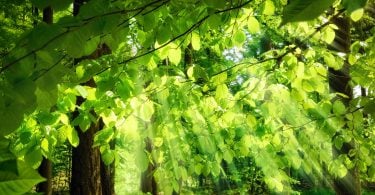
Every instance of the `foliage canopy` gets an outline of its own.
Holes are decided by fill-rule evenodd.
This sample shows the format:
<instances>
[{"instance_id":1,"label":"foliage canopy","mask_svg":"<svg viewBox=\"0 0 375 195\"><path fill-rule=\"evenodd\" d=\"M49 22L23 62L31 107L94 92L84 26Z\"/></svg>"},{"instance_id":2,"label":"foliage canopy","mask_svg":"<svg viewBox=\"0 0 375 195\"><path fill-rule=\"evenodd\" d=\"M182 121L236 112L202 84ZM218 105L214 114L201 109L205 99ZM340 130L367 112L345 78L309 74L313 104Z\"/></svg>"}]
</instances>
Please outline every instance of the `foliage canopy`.
<instances>
[{"instance_id":1,"label":"foliage canopy","mask_svg":"<svg viewBox=\"0 0 375 195\"><path fill-rule=\"evenodd\" d=\"M0 40L2 44L12 36L20 37L1 47L0 85L0 194L22 194L42 180L32 168L37 168L43 156L51 159L55 147L68 141L74 148L80 143L74 125L85 131L91 123L102 119L105 127L95 135L94 147L99 147L105 164L121 160L121 155L109 146L110 140L116 140L118 145L137 151L134 158L139 169L145 171L150 160L159 166L154 174L166 195L183 188L178 181L201 175L217 177L225 173L221 162L232 163L251 156L264 175L264 181L272 192L292 192L294 184L299 183L288 173L290 169L307 175L319 182L328 178L344 177L354 167L358 168L363 181L375 181L374 74L375 46L373 33L367 34L353 24L350 51L343 53L333 51L329 46L337 36L338 26L333 23L336 18L348 16L353 22L374 24L373 16L365 13L366 0L247 0L220 1L214 0L131 0L121 1L91 0L82 6L78 16L73 17L67 10L71 9L72 0L33 0L27 3L4 1L1 16L6 19L2 31L6 32ZM8 7L17 5L23 7L34 6L40 9L50 6L55 10L57 18L55 23L32 26L32 21L39 19L29 15L24 16L29 20L22 31L18 27L20 20L11 20L13 12L8 13ZM352 99L345 94L333 93L329 88L329 69L341 70L347 60L350 65L351 87L358 86L366 92ZM86 59L75 65L73 61L90 55L103 45L108 46L113 53L96 59ZM340 149L347 143L353 143L356 147L347 153L336 156L332 154L332 146ZM151 154L143 152L143 139L150 137L155 148ZM83 85L91 79L95 81L96 87ZM80 106L76 105L77 96L85 100ZM78 118L71 118L77 106L79 111Z\"/></svg>"}]
</instances>

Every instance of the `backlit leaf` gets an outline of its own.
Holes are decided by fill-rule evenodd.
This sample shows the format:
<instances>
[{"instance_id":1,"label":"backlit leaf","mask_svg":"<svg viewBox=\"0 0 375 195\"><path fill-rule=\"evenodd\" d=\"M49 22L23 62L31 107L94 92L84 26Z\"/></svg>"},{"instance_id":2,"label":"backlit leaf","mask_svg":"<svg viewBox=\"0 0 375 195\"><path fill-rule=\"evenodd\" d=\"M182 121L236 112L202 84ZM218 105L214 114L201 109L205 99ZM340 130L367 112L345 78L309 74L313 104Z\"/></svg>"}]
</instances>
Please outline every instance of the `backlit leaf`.
<instances>
[{"instance_id":1,"label":"backlit leaf","mask_svg":"<svg viewBox=\"0 0 375 195\"><path fill-rule=\"evenodd\" d=\"M238 46L242 46L242 45L246 40L246 35L242 30L238 30L238 32L237 30L233 36L233 40L235 45Z\"/></svg>"},{"instance_id":2,"label":"backlit leaf","mask_svg":"<svg viewBox=\"0 0 375 195\"><path fill-rule=\"evenodd\" d=\"M355 22L359 21L362 17L364 13L364 9L363 8L359 8L361 9L358 9L354 11L350 14L350 18Z\"/></svg>"},{"instance_id":3,"label":"backlit leaf","mask_svg":"<svg viewBox=\"0 0 375 195\"><path fill-rule=\"evenodd\" d=\"M331 44L334 41L335 37L335 32L332 28L328 27L329 28L326 28L322 34L322 38L327 44Z\"/></svg>"},{"instance_id":4,"label":"backlit leaf","mask_svg":"<svg viewBox=\"0 0 375 195\"><path fill-rule=\"evenodd\" d=\"M284 8L283 13L282 20L282 24L287 24L285 23L293 22L306 21L314 19L321 15L321 14L333 4L334 0L293 0Z\"/></svg>"},{"instance_id":5,"label":"backlit leaf","mask_svg":"<svg viewBox=\"0 0 375 195\"><path fill-rule=\"evenodd\" d=\"M69 142L73 147L77 147L79 143L79 139L78 134L76 131L76 130L69 126L64 126L64 128L62 129L65 133L66 137L67 137Z\"/></svg>"},{"instance_id":6,"label":"backlit leaf","mask_svg":"<svg viewBox=\"0 0 375 195\"><path fill-rule=\"evenodd\" d=\"M181 59L181 51L180 47L173 47L175 48L170 48L168 53L168 57L171 63L176 64L174 65L178 65L180 63Z\"/></svg>"},{"instance_id":7,"label":"backlit leaf","mask_svg":"<svg viewBox=\"0 0 375 195\"><path fill-rule=\"evenodd\" d=\"M266 0L264 4L263 14L268 15L273 15L275 11L275 6L272 0Z\"/></svg>"},{"instance_id":8,"label":"backlit leaf","mask_svg":"<svg viewBox=\"0 0 375 195\"><path fill-rule=\"evenodd\" d=\"M193 32L192 35L191 40L192 48L195 50L200 50L201 47L200 38L198 34Z\"/></svg>"},{"instance_id":9,"label":"backlit leaf","mask_svg":"<svg viewBox=\"0 0 375 195\"><path fill-rule=\"evenodd\" d=\"M260 30L260 25L258 21L255 17L249 17L247 25L248 29L250 33L255 34L259 32Z\"/></svg>"},{"instance_id":10,"label":"backlit leaf","mask_svg":"<svg viewBox=\"0 0 375 195\"><path fill-rule=\"evenodd\" d=\"M216 89L216 93L215 98L218 100L225 98L228 98L229 90L225 84L220 84L222 85L218 85Z\"/></svg>"},{"instance_id":11,"label":"backlit leaf","mask_svg":"<svg viewBox=\"0 0 375 195\"><path fill-rule=\"evenodd\" d=\"M145 121L150 121L152 116L154 112L154 107L152 102L151 101L148 101L144 102L144 103L140 105L140 118Z\"/></svg>"}]
</instances>

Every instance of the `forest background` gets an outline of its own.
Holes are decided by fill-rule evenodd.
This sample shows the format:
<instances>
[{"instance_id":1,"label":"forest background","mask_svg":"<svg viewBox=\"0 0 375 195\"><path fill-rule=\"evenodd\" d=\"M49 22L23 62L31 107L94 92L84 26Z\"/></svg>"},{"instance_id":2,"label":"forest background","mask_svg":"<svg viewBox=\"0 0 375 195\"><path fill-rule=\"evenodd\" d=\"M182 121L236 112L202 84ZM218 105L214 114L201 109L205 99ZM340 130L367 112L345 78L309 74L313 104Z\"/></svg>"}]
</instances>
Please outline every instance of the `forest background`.
<instances>
[{"instance_id":1,"label":"forest background","mask_svg":"<svg viewBox=\"0 0 375 195\"><path fill-rule=\"evenodd\" d=\"M89 0L2 0L0 18L0 194L54 193L53 177L62 172L56 166L62 156L71 167L66 175L69 185L66 194L132 194L137 193L166 194L223 193L227 194L246 193L252 194L269 193L316 193L359 194L373 192L375 179L375 129L374 125L375 105L374 95L375 57L374 29L375 4L374 0L233 0L227 1L199 0Z\"/></svg>"}]
</instances>

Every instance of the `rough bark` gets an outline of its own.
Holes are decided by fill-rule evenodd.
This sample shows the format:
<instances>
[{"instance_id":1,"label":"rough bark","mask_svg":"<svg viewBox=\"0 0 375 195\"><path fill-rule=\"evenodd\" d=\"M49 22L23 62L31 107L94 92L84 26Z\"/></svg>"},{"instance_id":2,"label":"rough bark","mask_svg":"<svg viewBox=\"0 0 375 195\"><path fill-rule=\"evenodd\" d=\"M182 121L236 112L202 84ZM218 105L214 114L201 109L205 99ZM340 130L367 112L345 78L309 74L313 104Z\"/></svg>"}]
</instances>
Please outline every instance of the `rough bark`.
<instances>
[{"instance_id":1,"label":"rough bark","mask_svg":"<svg viewBox=\"0 0 375 195\"><path fill-rule=\"evenodd\" d=\"M75 127L79 137L80 143L77 147L72 149L72 175L70 189L70 194L81 195L102 195L102 190L100 168L100 152L98 148L93 148L93 138L95 134L98 130L98 125L93 123L85 133L79 127ZM81 97L77 97L77 106L81 105L85 100ZM73 115L77 117L79 113L77 109Z\"/></svg>"},{"instance_id":2,"label":"rough bark","mask_svg":"<svg viewBox=\"0 0 375 195\"><path fill-rule=\"evenodd\" d=\"M70 186L70 194L79 195L107 195L114 194L114 166L105 166L102 162L99 147L93 148L94 138L95 133L101 130L104 126L101 120L97 118L97 122L92 122L88 130L84 133L77 125L75 128L78 133L80 143L77 147L72 149L72 176ZM84 56L78 59L74 59L74 65L85 59L96 59L104 55L111 53L109 47L102 43L93 53L87 56ZM73 4L73 15L75 16L79 14L80 6L84 4L85 0L75 0ZM96 87L95 81L91 78L90 80L81 84L91 87ZM83 97L78 97L76 104L78 108L85 100ZM73 114L73 118L75 118L79 115L79 111L77 109ZM91 111L92 115L97 117L95 111Z\"/></svg>"},{"instance_id":3,"label":"rough bark","mask_svg":"<svg viewBox=\"0 0 375 195\"><path fill-rule=\"evenodd\" d=\"M352 98L353 94L350 84L351 77L349 72L350 68L349 64L346 59L343 66L341 70L335 70L329 67L329 83L331 91L336 92L342 93L350 98L339 98L347 107ZM356 167L350 169L345 177L341 178L335 178L333 182L333 186L336 194L343 195L357 195L361 194L361 187L359 175L358 171ZM339 28L335 31L336 35L334 41L330 46L330 49L336 51L346 53L350 52L350 20L346 17L339 17L333 19L333 23ZM333 146L333 155L337 157L342 154L348 154L350 150L354 148L354 143L350 142L348 143L344 143L341 149L337 149L337 148Z\"/></svg>"}]
</instances>

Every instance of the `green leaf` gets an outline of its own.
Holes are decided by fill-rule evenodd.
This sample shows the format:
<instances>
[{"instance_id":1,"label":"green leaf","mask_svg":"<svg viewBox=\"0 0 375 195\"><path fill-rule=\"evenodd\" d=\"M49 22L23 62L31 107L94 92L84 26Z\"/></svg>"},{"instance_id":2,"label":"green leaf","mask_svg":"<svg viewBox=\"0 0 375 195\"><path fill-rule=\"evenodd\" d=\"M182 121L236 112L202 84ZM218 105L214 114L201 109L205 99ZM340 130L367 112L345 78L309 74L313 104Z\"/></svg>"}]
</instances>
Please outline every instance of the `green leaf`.
<instances>
[{"instance_id":1,"label":"green leaf","mask_svg":"<svg viewBox=\"0 0 375 195\"><path fill-rule=\"evenodd\" d=\"M249 127L254 128L256 126L257 122L256 118L251 114L248 114L246 118L246 121L249 126Z\"/></svg>"},{"instance_id":2,"label":"green leaf","mask_svg":"<svg viewBox=\"0 0 375 195\"><path fill-rule=\"evenodd\" d=\"M350 13L352 13L354 11L364 7L366 5L367 1L368 0L343 0L342 3L346 10Z\"/></svg>"},{"instance_id":3,"label":"green leaf","mask_svg":"<svg viewBox=\"0 0 375 195\"><path fill-rule=\"evenodd\" d=\"M220 84L222 85L218 85L216 89L215 98L218 100L228 98L229 92L229 90L227 86L225 85L227 84Z\"/></svg>"},{"instance_id":4,"label":"green leaf","mask_svg":"<svg viewBox=\"0 0 375 195\"><path fill-rule=\"evenodd\" d=\"M55 89L46 90L42 90L42 89L38 87L35 92L35 94L37 97L37 101L38 109L42 110L43 111L47 111L53 106L56 104L58 97L58 91L56 86L55 84Z\"/></svg>"},{"instance_id":5,"label":"green leaf","mask_svg":"<svg viewBox=\"0 0 375 195\"><path fill-rule=\"evenodd\" d=\"M139 153L138 151L135 157L136 164L140 171L142 172L146 170L147 170L147 169L149 162L148 157L146 153L147 152L141 151Z\"/></svg>"},{"instance_id":6,"label":"green leaf","mask_svg":"<svg viewBox=\"0 0 375 195\"><path fill-rule=\"evenodd\" d=\"M53 125L57 123L59 118L59 116L55 114L48 112L39 112L37 115L37 119L40 124L45 125Z\"/></svg>"},{"instance_id":7,"label":"green leaf","mask_svg":"<svg viewBox=\"0 0 375 195\"><path fill-rule=\"evenodd\" d=\"M14 104L12 104L5 109L0 109L0 135L1 137L9 134L16 130L21 124L23 120L23 114L25 114L21 111L25 108L23 108Z\"/></svg>"},{"instance_id":8,"label":"green leaf","mask_svg":"<svg viewBox=\"0 0 375 195\"><path fill-rule=\"evenodd\" d=\"M205 82L208 81L208 76L206 71L205 70L205 69L198 65L194 65L192 66L187 70L187 74L189 78L195 81L201 81Z\"/></svg>"},{"instance_id":9,"label":"green leaf","mask_svg":"<svg viewBox=\"0 0 375 195\"><path fill-rule=\"evenodd\" d=\"M281 25L291 22L307 21L310 20L317 18L319 16L333 4L334 0L293 0L283 9L282 21Z\"/></svg>"},{"instance_id":10,"label":"green leaf","mask_svg":"<svg viewBox=\"0 0 375 195\"><path fill-rule=\"evenodd\" d=\"M364 112L367 114L374 114L375 112L375 100L372 100L370 101L364 105Z\"/></svg>"},{"instance_id":11,"label":"green leaf","mask_svg":"<svg viewBox=\"0 0 375 195\"><path fill-rule=\"evenodd\" d=\"M336 100L333 104L333 113L337 115L338 117L338 115L342 115L346 113L346 108L344 104L339 100Z\"/></svg>"},{"instance_id":12,"label":"green leaf","mask_svg":"<svg viewBox=\"0 0 375 195\"><path fill-rule=\"evenodd\" d=\"M213 141L210 137L203 136L199 136L198 138L198 142L200 147L201 152L207 154L214 154L212 153L216 152L216 146Z\"/></svg>"},{"instance_id":13,"label":"green leaf","mask_svg":"<svg viewBox=\"0 0 375 195\"><path fill-rule=\"evenodd\" d=\"M102 111L104 112L100 114L100 116L102 119L105 125L105 126L110 127L116 126L115 125L118 119L117 115L115 114L113 110L107 109L109 110Z\"/></svg>"},{"instance_id":14,"label":"green leaf","mask_svg":"<svg viewBox=\"0 0 375 195\"><path fill-rule=\"evenodd\" d=\"M221 19L220 15L216 14L212 15L209 15L211 16L207 19L207 23L210 27L210 28L214 29L220 27L222 23L222 17Z\"/></svg>"},{"instance_id":15,"label":"green leaf","mask_svg":"<svg viewBox=\"0 0 375 195\"><path fill-rule=\"evenodd\" d=\"M182 180L185 181L189 178L188 177L187 171L185 167L179 166L179 170Z\"/></svg>"},{"instance_id":16,"label":"green leaf","mask_svg":"<svg viewBox=\"0 0 375 195\"><path fill-rule=\"evenodd\" d=\"M170 31L169 26L161 26L158 31L157 35L155 36L157 36L157 40L158 44L162 45L163 44L165 43L170 39L171 35L171 29Z\"/></svg>"},{"instance_id":17,"label":"green leaf","mask_svg":"<svg viewBox=\"0 0 375 195\"><path fill-rule=\"evenodd\" d=\"M248 29L251 34L255 34L259 32L260 30L260 25L258 21L255 17L249 17L247 25Z\"/></svg>"},{"instance_id":18,"label":"green leaf","mask_svg":"<svg viewBox=\"0 0 375 195\"><path fill-rule=\"evenodd\" d=\"M168 57L171 63L177 65L180 63L181 59L181 51L180 47L176 46L177 47L170 48L168 53Z\"/></svg>"},{"instance_id":19,"label":"green leaf","mask_svg":"<svg viewBox=\"0 0 375 195\"><path fill-rule=\"evenodd\" d=\"M230 150L225 150L223 154L223 159L228 163L232 163L233 157L233 152Z\"/></svg>"},{"instance_id":20,"label":"green leaf","mask_svg":"<svg viewBox=\"0 0 375 195\"><path fill-rule=\"evenodd\" d=\"M46 63L47 64L53 64L54 60L55 61L53 57L54 57L56 56L52 56L51 53L50 53L46 51L43 50L36 52L36 56L38 60L42 60L41 61Z\"/></svg>"},{"instance_id":21,"label":"green leaf","mask_svg":"<svg viewBox=\"0 0 375 195\"><path fill-rule=\"evenodd\" d=\"M200 175L202 172L202 168L203 168L202 164L198 163L194 165L194 172L198 175Z\"/></svg>"},{"instance_id":22,"label":"green leaf","mask_svg":"<svg viewBox=\"0 0 375 195\"><path fill-rule=\"evenodd\" d=\"M205 0L203 1L208 7L220 9L225 7L226 1L220 0Z\"/></svg>"},{"instance_id":23,"label":"green leaf","mask_svg":"<svg viewBox=\"0 0 375 195\"><path fill-rule=\"evenodd\" d=\"M44 153L48 153L49 151L49 144L48 139L44 138L41 143L41 148Z\"/></svg>"},{"instance_id":24,"label":"green leaf","mask_svg":"<svg viewBox=\"0 0 375 195\"><path fill-rule=\"evenodd\" d=\"M16 158L12 159L3 161L0 162L0 175L3 172L11 172L9 173L18 175L17 162Z\"/></svg>"},{"instance_id":25,"label":"green leaf","mask_svg":"<svg viewBox=\"0 0 375 195\"><path fill-rule=\"evenodd\" d=\"M11 172L1 172L0 175L0 194L8 194L15 195L20 194L20 195L30 191L33 186L43 181L45 181L45 179L40 176L37 171L26 165L24 162L18 161L17 165L19 174L17 175Z\"/></svg>"},{"instance_id":26,"label":"green leaf","mask_svg":"<svg viewBox=\"0 0 375 195\"><path fill-rule=\"evenodd\" d=\"M104 129L99 131L95 134L94 138L94 142L93 147L97 147L96 146L108 144L112 139L114 135L114 132L112 128L106 128Z\"/></svg>"},{"instance_id":27,"label":"green leaf","mask_svg":"<svg viewBox=\"0 0 375 195\"><path fill-rule=\"evenodd\" d=\"M16 157L9 149L8 147L9 143L8 141L4 139L0 139L0 173L4 171L8 171L14 173L14 174L18 174L17 164Z\"/></svg>"},{"instance_id":28,"label":"green leaf","mask_svg":"<svg viewBox=\"0 0 375 195\"><path fill-rule=\"evenodd\" d=\"M104 151L101 155L103 161L105 165L109 165L114 162L115 158L115 156L114 151L110 150L104 150Z\"/></svg>"},{"instance_id":29,"label":"green leaf","mask_svg":"<svg viewBox=\"0 0 375 195\"><path fill-rule=\"evenodd\" d=\"M65 39L64 41L64 45L67 51L67 52L71 57L78 58L84 55L83 49L86 43L88 37L87 36L85 33L79 31L75 31L73 32L68 34Z\"/></svg>"},{"instance_id":30,"label":"green leaf","mask_svg":"<svg viewBox=\"0 0 375 195\"><path fill-rule=\"evenodd\" d=\"M87 56L91 54L96 50L98 45L100 41L100 36L92 37L88 37L89 32L85 29L81 29L68 34L67 34L65 38L63 43L66 49L68 54L72 57L77 58L84 56Z\"/></svg>"},{"instance_id":31,"label":"green leaf","mask_svg":"<svg viewBox=\"0 0 375 195\"><path fill-rule=\"evenodd\" d=\"M133 87L131 83L132 82L127 79L123 79L125 80L120 80L120 81L116 83L116 89L117 93L124 101L131 97L132 91L133 91Z\"/></svg>"},{"instance_id":32,"label":"green leaf","mask_svg":"<svg viewBox=\"0 0 375 195\"><path fill-rule=\"evenodd\" d=\"M161 137L158 137L154 138L154 139L153 143L155 147L159 147L162 146L163 142L163 138Z\"/></svg>"},{"instance_id":33,"label":"green leaf","mask_svg":"<svg viewBox=\"0 0 375 195\"><path fill-rule=\"evenodd\" d=\"M72 121L72 125L75 126L79 126L81 131L84 132L88 130L91 125L91 120L89 116L91 114L87 113L81 113Z\"/></svg>"},{"instance_id":34,"label":"green leaf","mask_svg":"<svg viewBox=\"0 0 375 195\"><path fill-rule=\"evenodd\" d=\"M224 72L218 75L214 75L216 76L211 77L211 82L212 80L213 84L217 86L218 85L225 83L227 80L228 75L226 74L228 73Z\"/></svg>"},{"instance_id":35,"label":"green leaf","mask_svg":"<svg viewBox=\"0 0 375 195\"><path fill-rule=\"evenodd\" d=\"M191 40L192 48L195 50L200 50L201 46L200 39L199 35L197 33L193 32L192 35Z\"/></svg>"},{"instance_id":36,"label":"green leaf","mask_svg":"<svg viewBox=\"0 0 375 195\"><path fill-rule=\"evenodd\" d=\"M79 144L79 139L78 134L76 130L70 126L64 126L62 130L63 130L65 134L68 139L69 143L74 147L77 147Z\"/></svg>"},{"instance_id":37,"label":"green leaf","mask_svg":"<svg viewBox=\"0 0 375 195\"><path fill-rule=\"evenodd\" d=\"M335 32L332 28L329 27L325 28L325 29L322 34L322 38L324 42L325 41L327 44L331 44L334 41L335 37Z\"/></svg>"},{"instance_id":38,"label":"green leaf","mask_svg":"<svg viewBox=\"0 0 375 195\"><path fill-rule=\"evenodd\" d=\"M283 185L281 181L280 182L279 178L271 177L266 176L265 179L264 179L267 184L270 188L271 189L277 192L282 192L283 190Z\"/></svg>"},{"instance_id":39,"label":"green leaf","mask_svg":"<svg viewBox=\"0 0 375 195\"><path fill-rule=\"evenodd\" d=\"M348 171L344 164L338 160L334 160L336 161L331 162L329 166L328 165L328 170L339 178L343 178L348 172Z\"/></svg>"},{"instance_id":40,"label":"green leaf","mask_svg":"<svg viewBox=\"0 0 375 195\"><path fill-rule=\"evenodd\" d=\"M47 8L45 7L50 6L52 7L54 11L58 11L63 10L69 7L73 2L72 0L31 0L32 4L36 6L37 8L42 9Z\"/></svg>"},{"instance_id":41,"label":"green leaf","mask_svg":"<svg viewBox=\"0 0 375 195\"><path fill-rule=\"evenodd\" d=\"M30 166L36 169L37 168L39 167L41 162L42 162L43 158L42 151L41 152L40 148L34 148L32 151L27 153L24 157L25 162Z\"/></svg>"},{"instance_id":42,"label":"green leaf","mask_svg":"<svg viewBox=\"0 0 375 195\"><path fill-rule=\"evenodd\" d=\"M342 66L343 65L339 62L340 61L336 59L334 55L328 52L325 52L323 55L324 60L326 64L330 67L334 68L335 70L339 70Z\"/></svg>"},{"instance_id":43,"label":"green leaf","mask_svg":"<svg viewBox=\"0 0 375 195\"><path fill-rule=\"evenodd\" d=\"M350 18L355 22L359 21L363 16L364 12L364 10L365 9L361 8L359 9L358 9L354 11L350 14Z\"/></svg>"},{"instance_id":44,"label":"green leaf","mask_svg":"<svg viewBox=\"0 0 375 195\"><path fill-rule=\"evenodd\" d=\"M150 121L152 116L153 116L154 112L154 107L153 102L149 101L147 101L142 104L141 103L139 116L142 120L146 121Z\"/></svg>"},{"instance_id":45,"label":"green leaf","mask_svg":"<svg viewBox=\"0 0 375 195\"><path fill-rule=\"evenodd\" d=\"M262 137L266 134L267 130L267 129L264 125L260 124L257 124L255 131L255 133L258 137Z\"/></svg>"},{"instance_id":46,"label":"green leaf","mask_svg":"<svg viewBox=\"0 0 375 195\"><path fill-rule=\"evenodd\" d=\"M233 38L234 44L237 46L242 46L243 44L246 40L246 35L242 30L238 30L234 33Z\"/></svg>"},{"instance_id":47,"label":"green leaf","mask_svg":"<svg viewBox=\"0 0 375 195\"><path fill-rule=\"evenodd\" d=\"M375 165L374 164L372 165L371 166L368 170L368 174L369 178L370 178L374 179L375 177Z\"/></svg>"},{"instance_id":48,"label":"green leaf","mask_svg":"<svg viewBox=\"0 0 375 195\"><path fill-rule=\"evenodd\" d=\"M308 92L312 92L316 89L315 88L312 82L309 80L304 79L302 82L302 87L304 91Z\"/></svg>"},{"instance_id":49,"label":"green leaf","mask_svg":"<svg viewBox=\"0 0 375 195\"><path fill-rule=\"evenodd\" d=\"M81 96L84 98L86 98L88 94L88 93L84 86L78 85L75 87L75 89L80 95Z\"/></svg>"},{"instance_id":50,"label":"green leaf","mask_svg":"<svg viewBox=\"0 0 375 195\"><path fill-rule=\"evenodd\" d=\"M275 6L272 0L267 0L264 2L263 13L263 14L268 15L273 15L275 11Z\"/></svg>"}]
</instances>

